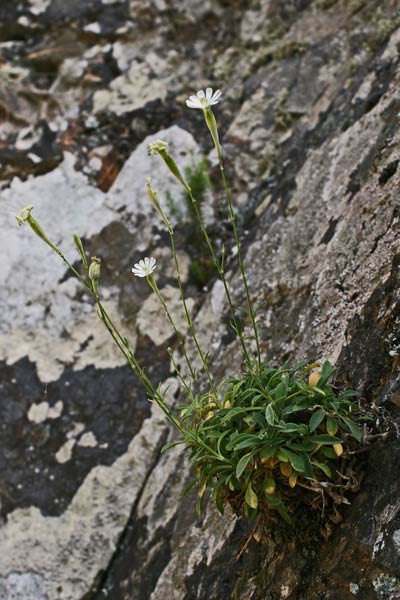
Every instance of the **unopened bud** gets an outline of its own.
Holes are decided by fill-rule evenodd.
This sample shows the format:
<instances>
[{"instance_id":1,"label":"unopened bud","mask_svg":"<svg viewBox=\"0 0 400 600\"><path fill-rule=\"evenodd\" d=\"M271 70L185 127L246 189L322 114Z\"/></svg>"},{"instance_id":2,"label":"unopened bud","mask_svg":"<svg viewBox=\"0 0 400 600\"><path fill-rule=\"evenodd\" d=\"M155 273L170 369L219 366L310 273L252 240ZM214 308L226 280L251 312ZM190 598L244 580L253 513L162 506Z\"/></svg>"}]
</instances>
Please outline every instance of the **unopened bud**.
<instances>
[{"instance_id":1,"label":"unopened bud","mask_svg":"<svg viewBox=\"0 0 400 600\"><path fill-rule=\"evenodd\" d=\"M99 258L95 257L92 257L90 266L89 267L88 274L91 281L96 282L99 280L100 276L100 266L101 262Z\"/></svg>"},{"instance_id":2,"label":"unopened bud","mask_svg":"<svg viewBox=\"0 0 400 600\"><path fill-rule=\"evenodd\" d=\"M163 140L157 140L155 141L150 143L148 147L148 151L150 155L162 154L165 153L168 147L168 143Z\"/></svg>"},{"instance_id":3,"label":"unopened bud","mask_svg":"<svg viewBox=\"0 0 400 600\"><path fill-rule=\"evenodd\" d=\"M30 216L31 211L33 210L33 206L32 205L28 205L28 206L22 209L16 217L17 223L18 221L19 226L23 226L28 220Z\"/></svg>"}]
</instances>

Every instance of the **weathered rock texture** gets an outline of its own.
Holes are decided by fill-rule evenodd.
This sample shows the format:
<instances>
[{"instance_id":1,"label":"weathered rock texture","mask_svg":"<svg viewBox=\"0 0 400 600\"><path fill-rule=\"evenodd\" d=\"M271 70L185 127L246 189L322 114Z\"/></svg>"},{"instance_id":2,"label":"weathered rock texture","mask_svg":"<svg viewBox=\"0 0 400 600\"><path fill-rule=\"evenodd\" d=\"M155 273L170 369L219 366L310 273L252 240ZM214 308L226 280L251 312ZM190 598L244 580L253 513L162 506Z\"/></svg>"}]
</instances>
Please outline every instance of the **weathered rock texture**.
<instances>
[{"instance_id":1,"label":"weathered rock texture","mask_svg":"<svg viewBox=\"0 0 400 600\"><path fill-rule=\"evenodd\" d=\"M397 0L262 0L198 2L191 0L30 0L20 3L2 0L0 7L0 184L2 188L0 256L0 445L0 600L282 600L394 600L400 597L399 447L400 265L399 237L400 129L400 14ZM220 379L241 369L240 350L231 332L220 283L195 277L190 262L206 260L181 193L156 157L146 157L147 142L163 136L180 163L189 167L208 154L213 186L202 206L216 241L226 242L230 285L239 304L244 302L212 146L200 112L186 109L184 100L190 92L210 84L223 89L223 101L215 108L239 217L252 296L264 306L258 317L266 359L329 359L337 364L337 380L360 392L387 432L361 461L364 476L361 486L327 540L251 543L238 559L251 528L233 515L219 516L210 502L201 518L195 516L193 494L182 500L179 493L191 475L186 457L178 448L163 455L160 448L173 434L113 347L98 322L91 303L62 265L31 232L18 230L13 214L22 206L31 203L44 227L75 261L71 234L77 230L91 253L102 257L104 298L154 382L167 381L172 400L177 394L166 347L173 342L143 280L134 280L129 269L142 255L156 256L158 283L177 307L169 240L145 199L144 181L150 175L166 207L173 209L185 283L203 345L211 349L213 371Z\"/></svg>"}]
</instances>

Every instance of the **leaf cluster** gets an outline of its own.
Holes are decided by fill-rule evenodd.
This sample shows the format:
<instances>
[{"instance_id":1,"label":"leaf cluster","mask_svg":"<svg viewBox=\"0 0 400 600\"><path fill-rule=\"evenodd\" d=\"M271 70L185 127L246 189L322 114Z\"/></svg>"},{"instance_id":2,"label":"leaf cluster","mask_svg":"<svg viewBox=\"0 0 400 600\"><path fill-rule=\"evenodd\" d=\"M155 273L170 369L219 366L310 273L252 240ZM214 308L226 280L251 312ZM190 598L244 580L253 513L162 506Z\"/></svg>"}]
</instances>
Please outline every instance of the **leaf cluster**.
<instances>
[{"instance_id":1,"label":"leaf cluster","mask_svg":"<svg viewBox=\"0 0 400 600\"><path fill-rule=\"evenodd\" d=\"M189 426L193 436L187 443L191 451L191 457L196 466L196 478L187 488L197 485L199 489L197 508L200 512L206 488L210 488L218 508L222 513L226 504L251 519L259 512L268 512L291 523L294 505L311 492L320 499L330 487L340 488L340 476L338 470L350 449L362 441L360 423L363 418L354 399L358 393L351 391L337 391L329 381L334 371L330 363L325 361L315 385L310 384L309 372L317 365L298 364L291 368L285 365L282 369L265 364L255 373L245 373L242 378L225 381L225 391L219 402L203 397L200 403L193 402L182 409L181 416ZM200 440L204 445L192 440Z\"/></svg>"}]
</instances>

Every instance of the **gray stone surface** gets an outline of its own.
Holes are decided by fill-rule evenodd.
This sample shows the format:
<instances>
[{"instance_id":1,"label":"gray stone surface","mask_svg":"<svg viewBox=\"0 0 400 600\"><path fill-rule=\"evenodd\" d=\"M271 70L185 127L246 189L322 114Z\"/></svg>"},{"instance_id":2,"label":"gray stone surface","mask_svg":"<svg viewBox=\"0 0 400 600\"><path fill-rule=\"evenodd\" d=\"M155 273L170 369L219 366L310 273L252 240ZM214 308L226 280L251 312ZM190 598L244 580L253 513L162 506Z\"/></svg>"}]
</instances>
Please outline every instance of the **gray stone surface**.
<instances>
[{"instance_id":1,"label":"gray stone surface","mask_svg":"<svg viewBox=\"0 0 400 600\"><path fill-rule=\"evenodd\" d=\"M396 0L312 0L224 2L96 0L86 3L48 0L17 3L6 0L0 5L0 232L0 512L0 600L23 600L262 600L393 600L399 596L399 428L400 276L398 191L400 180L400 24ZM72 260L78 260L70 234L81 234L89 255L101 256L104 303L120 324L154 383L165 382L174 403L178 392L166 348L174 343L145 281L134 278L129 269L141 256L156 256L158 284L178 309L169 241L146 197L144 183L149 175L174 223L186 290L201 344L211 351L212 370L220 380L241 370L240 346L232 336L220 282L195 279L192 261L206 260L181 192L159 158L146 155L149 141L163 137L181 166L191 166L204 154L210 159L213 188L205 201L204 212L215 240L226 245L229 286L240 307L244 302L212 144L199 112L186 109L184 101L190 92L210 84L223 89L223 99L216 108L228 175L232 182L252 297L265 308L258 314L264 355L268 360L331 360L338 366L337 382L359 391L368 404L380 407L377 416L388 432L358 463L365 476L328 539L303 542L252 540L241 554L251 528L232 513L221 517L209 501L201 518L195 517L195 493L181 499L180 492L191 476L189 463L180 446L162 455L161 446L176 436L146 396L98 322L92 304L55 256L33 235L19 229L13 216L21 206L34 203L36 216Z\"/></svg>"}]
</instances>

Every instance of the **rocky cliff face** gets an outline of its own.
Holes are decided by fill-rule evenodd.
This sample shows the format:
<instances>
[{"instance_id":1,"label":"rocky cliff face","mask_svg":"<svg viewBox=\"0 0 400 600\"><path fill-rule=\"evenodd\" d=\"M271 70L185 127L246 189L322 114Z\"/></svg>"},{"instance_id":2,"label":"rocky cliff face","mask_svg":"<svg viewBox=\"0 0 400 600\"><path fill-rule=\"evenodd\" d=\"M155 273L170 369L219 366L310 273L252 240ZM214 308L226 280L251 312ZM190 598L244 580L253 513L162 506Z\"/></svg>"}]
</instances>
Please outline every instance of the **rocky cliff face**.
<instances>
[{"instance_id":1,"label":"rocky cliff face","mask_svg":"<svg viewBox=\"0 0 400 600\"><path fill-rule=\"evenodd\" d=\"M0 600L222 600L394 600L400 596L399 452L400 258L399 248L400 16L397 0L180 1L158 0L30 0L19 3L3 0L0 7L0 184L3 190L0 211L0 393L0 494L2 521L0 532ZM201 518L195 516L193 496L179 496L191 473L186 457L179 448L161 455L161 446L174 435L126 366L98 322L89 298L39 240L18 229L13 216L22 205L34 204L36 215L69 256L74 256L71 233L78 231L91 253L102 257L104 299L130 339L154 383L168 382L172 402L177 392L166 349L172 340L145 284L131 276L130 267L144 254L158 258L158 280L177 314L179 297L174 286L171 255L161 224L145 200L144 183L148 175L175 216L185 283L203 345L211 348L213 371L222 378L241 368L240 348L232 335L220 285L210 276L181 192L155 157L147 157L147 143L159 136L169 141L172 154L193 173L202 156L208 156L213 188L204 191L203 209L215 239L226 241L231 286L239 305L243 299L212 146L199 113L185 108L186 95L209 84L223 88L223 99L216 111L238 212L252 297L264 307L259 316L265 357L282 361L329 359L337 364L337 381L361 392L387 432L358 463L365 474L359 491L342 509L327 539L252 542L241 552L252 527L230 513L221 518L210 502Z\"/></svg>"}]
</instances>

